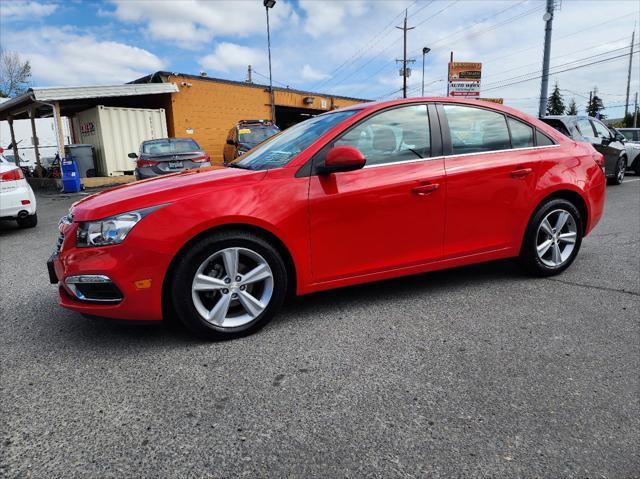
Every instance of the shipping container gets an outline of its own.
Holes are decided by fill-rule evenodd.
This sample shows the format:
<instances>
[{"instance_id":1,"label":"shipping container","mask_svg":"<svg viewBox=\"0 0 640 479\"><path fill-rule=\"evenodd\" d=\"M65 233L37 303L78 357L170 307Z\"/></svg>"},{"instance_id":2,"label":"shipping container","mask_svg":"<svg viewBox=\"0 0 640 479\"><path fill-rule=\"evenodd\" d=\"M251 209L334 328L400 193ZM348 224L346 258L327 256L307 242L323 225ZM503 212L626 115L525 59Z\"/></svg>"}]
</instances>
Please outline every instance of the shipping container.
<instances>
[{"instance_id":1,"label":"shipping container","mask_svg":"<svg viewBox=\"0 0 640 479\"><path fill-rule=\"evenodd\" d=\"M135 168L135 162L127 156L131 152L138 153L141 142L148 140L167 137L167 123L164 109L150 109L110 107L100 105L94 108L80 112L74 117L74 134L78 143L84 143L93 145L96 151L98 174L102 176L113 176L131 173Z\"/></svg>"}]
</instances>

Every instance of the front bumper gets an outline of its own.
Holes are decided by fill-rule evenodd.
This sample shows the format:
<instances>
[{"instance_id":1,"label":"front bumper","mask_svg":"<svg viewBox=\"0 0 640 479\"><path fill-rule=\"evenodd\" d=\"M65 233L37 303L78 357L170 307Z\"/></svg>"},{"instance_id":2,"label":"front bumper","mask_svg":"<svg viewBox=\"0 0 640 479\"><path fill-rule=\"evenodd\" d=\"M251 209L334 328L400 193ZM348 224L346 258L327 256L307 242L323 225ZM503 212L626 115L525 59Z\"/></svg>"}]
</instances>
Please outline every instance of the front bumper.
<instances>
[{"instance_id":1,"label":"front bumper","mask_svg":"<svg viewBox=\"0 0 640 479\"><path fill-rule=\"evenodd\" d=\"M162 321L162 287L166 270L171 258L155 251L142 241L129 236L123 244L91 248L76 248L75 241L78 224L74 224L65 226L63 238L58 251L53 254L46 263L51 283L58 283L61 306L85 315L136 321ZM109 281L95 282L95 278L103 278ZM88 292L89 284L96 285ZM107 285L112 291L104 291ZM116 298L114 291L120 293Z\"/></svg>"}]
</instances>

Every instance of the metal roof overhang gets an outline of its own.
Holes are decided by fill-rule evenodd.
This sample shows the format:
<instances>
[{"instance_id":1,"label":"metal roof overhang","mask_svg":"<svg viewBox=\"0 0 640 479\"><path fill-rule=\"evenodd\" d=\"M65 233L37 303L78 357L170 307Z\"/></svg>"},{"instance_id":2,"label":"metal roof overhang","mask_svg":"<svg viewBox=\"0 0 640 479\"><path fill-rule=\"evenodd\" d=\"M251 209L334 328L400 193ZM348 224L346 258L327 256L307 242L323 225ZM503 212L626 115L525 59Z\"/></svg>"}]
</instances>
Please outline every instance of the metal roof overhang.
<instances>
[{"instance_id":1,"label":"metal roof overhang","mask_svg":"<svg viewBox=\"0 0 640 479\"><path fill-rule=\"evenodd\" d=\"M111 104L119 98L145 97L149 95L168 94L178 92L178 87L173 83L151 83L149 84L134 84L76 87L37 87L31 88L23 94L0 104L0 120L6 120L10 117L14 119L24 119L29 118L29 110L34 110L36 118L51 116L51 106L52 102L59 102L62 116L67 116L74 113L103 103L106 98Z\"/></svg>"}]
</instances>

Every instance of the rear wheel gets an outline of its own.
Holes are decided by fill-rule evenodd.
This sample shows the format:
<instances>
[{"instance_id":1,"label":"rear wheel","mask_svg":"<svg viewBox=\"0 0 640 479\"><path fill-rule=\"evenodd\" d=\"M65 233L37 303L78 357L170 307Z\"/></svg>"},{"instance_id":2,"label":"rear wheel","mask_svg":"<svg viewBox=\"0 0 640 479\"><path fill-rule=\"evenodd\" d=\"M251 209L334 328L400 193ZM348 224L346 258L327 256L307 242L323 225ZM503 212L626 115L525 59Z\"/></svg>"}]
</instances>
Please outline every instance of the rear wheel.
<instances>
[{"instance_id":1,"label":"rear wheel","mask_svg":"<svg viewBox=\"0 0 640 479\"><path fill-rule=\"evenodd\" d=\"M275 248L261 237L241 231L216 234L201 240L187 250L181 258L173 279L172 290L175 309L181 322L193 332L206 339L229 339L253 333L269 322L281 306L287 289L287 275L283 260Z\"/></svg>"},{"instance_id":2,"label":"rear wheel","mask_svg":"<svg viewBox=\"0 0 640 479\"><path fill-rule=\"evenodd\" d=\"M37 214L35 213L31 215L21 218L17 218L17 223L20 228L31 228L36 226L37 224Z\"/></svg>"},{"instance_id":3,"label":"rear wheel","mask_svg":"<svg viewBox=\"0 0 640 479\"><path fill-rule=\"evenodd\" d=\"M625 157L621 157L617 162L615 172L615 177L609 178L608 183L612 185L619 185L623 182L626 170L627 163Z\"/></svg>"},{"instance_id":4,"label":"rear wheel","mask_svg":"<svg viewBox=\"0 0 640 479\"><path fill-rule=\"evenodd\" d=\"M531 219L527 229L520 253L520 262L530 273L541 276L548 276L558 274L566 269L574 260L581 246L582 234L582 219L578 210L571 202L563 199L551 199L541 205Z\"/></svg>"}]
</instances>

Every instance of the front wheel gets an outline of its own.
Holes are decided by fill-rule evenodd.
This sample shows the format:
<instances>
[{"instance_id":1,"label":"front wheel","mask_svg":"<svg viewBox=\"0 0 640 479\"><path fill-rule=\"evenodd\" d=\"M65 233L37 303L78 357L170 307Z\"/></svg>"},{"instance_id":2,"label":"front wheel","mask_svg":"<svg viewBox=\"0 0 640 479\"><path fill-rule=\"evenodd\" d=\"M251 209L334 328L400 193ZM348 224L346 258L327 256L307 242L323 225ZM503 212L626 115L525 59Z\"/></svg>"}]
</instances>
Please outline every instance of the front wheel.
<instances>
[{"instance_id":1,"label":"front wheel","mask_svg":"<svg viewBox=\"0 0 640 479\"><path fill-rule=\"evenodd\" d=\"M174 307L182 323L193 332L206 339L230 339L251 334L269 322L282 305L287 289L287 275L285 265L278 251L262 237L240 231L215 234L200 240L186 251L179 260L173 279L172 288Z\"/></svg>"},{"instance_id":2,"label":"front wheel","mask_svg":"<svg viewBox=\"0 0 640 479\"><path fill-rule=\"evenodd\" d=\"M626 158L622 157L617 161L615 172L614 171L615 177L609 178L608 183L612 185L619 185L623 182L626 170L627 165Z\"/></svg>"},{"instance_id":3,"label":"front wheel","mask_svg":"<svg viewBox=\"0 0 640 479\"><path fill-rule=\"evenodd\" d=\"M520 262L530 273L540 276L549 276L561 273L573 262L581 246L582 234L582 219L578 210L571 202L563 199L551 199L542 204L533 215L527 228L521 249Z\"/></svg>"}]
</instances>

